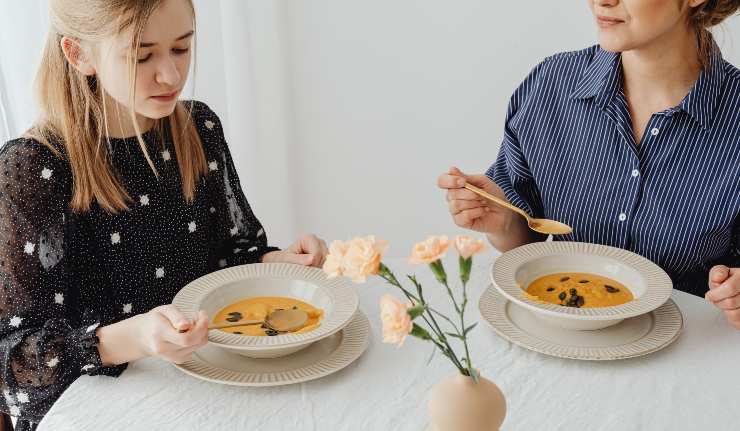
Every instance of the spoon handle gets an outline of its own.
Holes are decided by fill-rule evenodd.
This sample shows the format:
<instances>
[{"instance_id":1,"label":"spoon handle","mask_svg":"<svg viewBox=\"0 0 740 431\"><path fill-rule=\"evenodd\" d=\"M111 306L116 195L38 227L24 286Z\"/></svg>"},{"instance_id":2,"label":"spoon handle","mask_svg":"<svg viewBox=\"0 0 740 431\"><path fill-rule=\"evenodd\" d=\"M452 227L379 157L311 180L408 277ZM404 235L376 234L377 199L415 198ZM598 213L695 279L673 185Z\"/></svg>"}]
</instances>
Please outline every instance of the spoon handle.
<instances>
[{"instance_id":1,"label":"spoon handle","mask_svg":"<svg viewBox=\"0 0 740 431\"><path fill-rule=\"evenodd\" d=\"M245 320L243 321L236 322L225 324L212 324L208 326L208 330L227 328L231 327L244 326L264 323L264 320Z\"/></svg>"},{"instance_id":2,"label":"spoon handle","mask_svg":"<svg viewBox=\"0 0 740 431\"><path fill-rule=\"evenodd\" d=\"M519 208L497 197L492 195L481 189L468 183L466 183L464 187L469 190L499 205L514 211L529 219L529 215L525 212Z\"/></svg>"}]
</instances>

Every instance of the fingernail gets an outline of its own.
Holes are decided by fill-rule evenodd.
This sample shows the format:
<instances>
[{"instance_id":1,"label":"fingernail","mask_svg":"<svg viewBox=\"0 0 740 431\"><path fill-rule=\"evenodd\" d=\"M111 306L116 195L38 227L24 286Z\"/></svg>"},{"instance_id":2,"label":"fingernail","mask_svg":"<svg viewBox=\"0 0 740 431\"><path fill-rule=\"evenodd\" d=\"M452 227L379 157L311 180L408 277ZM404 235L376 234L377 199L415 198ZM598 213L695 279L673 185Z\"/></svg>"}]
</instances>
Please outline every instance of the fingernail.
<instances>
[{"instance_id":1,"label":"fingernail","mask_svg":"<svg viewBox=\"0 0 740 431\"><path fill-rule=\"evenodd\" d=\"M465 184L465 180L461 179L458 179L457 181L457 185L461 187L463 187Z\"/></svg>"}]
</instances>

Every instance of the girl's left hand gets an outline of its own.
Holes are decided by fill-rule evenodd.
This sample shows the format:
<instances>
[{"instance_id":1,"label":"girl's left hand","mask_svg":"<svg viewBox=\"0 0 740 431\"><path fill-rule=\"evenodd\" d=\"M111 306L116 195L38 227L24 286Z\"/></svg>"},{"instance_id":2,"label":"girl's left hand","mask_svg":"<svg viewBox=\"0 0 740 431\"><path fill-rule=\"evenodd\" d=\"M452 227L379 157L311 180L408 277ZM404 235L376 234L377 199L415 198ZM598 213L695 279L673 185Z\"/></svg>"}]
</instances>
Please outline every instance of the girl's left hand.
<instances>
[{"instance_id":1,"label":"girl's left hand","mask_svg":"<svg viewBox=\"0 0 740 431\"><path fill-rule=\"evenodd\" d=\"M727 319L735 328L740 329L740 268L729 268L723 265L719 265L712 268L709 274L709 286L710 290L705 294L705 298L722 311Z\"/></svg>"},{"instance_id":2,"label":"girl's left hand","mask_svg":"<svg viewBox=\"0 0 740 431\"><path fill-rule=\"evenodd\" d=\"M280 262L297 264L307 266L322 267L327 254L328 254L328 248L325 241L312 234L307 234L300 237L299 240L286 249L267 253L262 258L262 263Z\"/></svg>"}]
</instances>

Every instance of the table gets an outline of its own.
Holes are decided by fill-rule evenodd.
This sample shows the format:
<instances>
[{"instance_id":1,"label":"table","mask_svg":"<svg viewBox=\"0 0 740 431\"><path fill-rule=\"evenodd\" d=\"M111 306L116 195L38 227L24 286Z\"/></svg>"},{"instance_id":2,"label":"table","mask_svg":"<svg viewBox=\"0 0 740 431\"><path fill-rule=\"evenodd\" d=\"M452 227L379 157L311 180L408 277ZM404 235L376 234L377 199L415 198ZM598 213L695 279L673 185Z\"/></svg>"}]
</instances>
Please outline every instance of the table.
<instances>
[{"instance_id":1,"label":"table","mask_svg":"<svg viewBox=\"0 0 740 431\"><path fill-rule=\"evenodd\" d=\"M164 361L152 357L132 363L121 377L82 376L65 391L38 427L39 431L92 430L331 430L424 430L427 425L426 403L428 391L437 381L455 370L440 353L427 365L432 345L410 337L402 348L382 343L377 300L384 293L401 294L378 278L372 278L367 284L357 285L361 309L370 317L373 338L367 351L354 363L334 375L302 384L270 388L250 388L223 386L191 378ZM646 357L607 362L586 362L549 357L521 348L500 338L483 322L472 332L471 353L475 365L501 388L507 398L508 414L501 430L655 430L740 429L740 332L729 325L721 313L703 299L676 290L672 296L684 314L686 328L678 340L669 347ZM403 260L395 259L384 262L399 275L415 272L425 287L425 295L438 309L449 309L446 295L426 267L412 267ZM491 251L476 258L469 289L470 303L467 321L481 320L476 302L488 284L488 268L496 254Z\"/></svg>"}]
</instances>

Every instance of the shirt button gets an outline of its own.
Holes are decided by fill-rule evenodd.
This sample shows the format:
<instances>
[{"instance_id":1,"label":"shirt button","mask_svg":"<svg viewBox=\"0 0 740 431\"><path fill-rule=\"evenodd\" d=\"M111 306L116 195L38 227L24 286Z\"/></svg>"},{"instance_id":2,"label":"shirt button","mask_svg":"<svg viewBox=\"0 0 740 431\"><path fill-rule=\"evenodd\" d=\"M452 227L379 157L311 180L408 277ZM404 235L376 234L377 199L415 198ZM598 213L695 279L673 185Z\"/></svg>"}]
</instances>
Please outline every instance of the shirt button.
<instances>
[{"instance_id":1,"label":"shirt button","mask_svg":"<svg viewBox=\"0 0 740 431\"><path fill-rule=\"evenodd\" d=\"M619 221L625 221L627 219L627 215L625 213L621 213L619 216Z\"/></svg>"},{"instance_id":2,"label":"shirt button","mask_svg":"<svg viewBox=\"0 0 740 431\"><path fill-rule=\"evenodd\" d=\"M654 136L658 135L659 134L659 130L658 128L654 128L651 130L651 134Z\"/></svg>"},{"instance_id":3,"label":"shirt button","mask_svg":"<svg viewBox=\"0 0 740 431\"><path fill-rule=\"evenodd\" d=\"M638 177L640 174L639 170L637 169L633 169L631 173L632 177Z\"/></svg>"}]
</instances>

